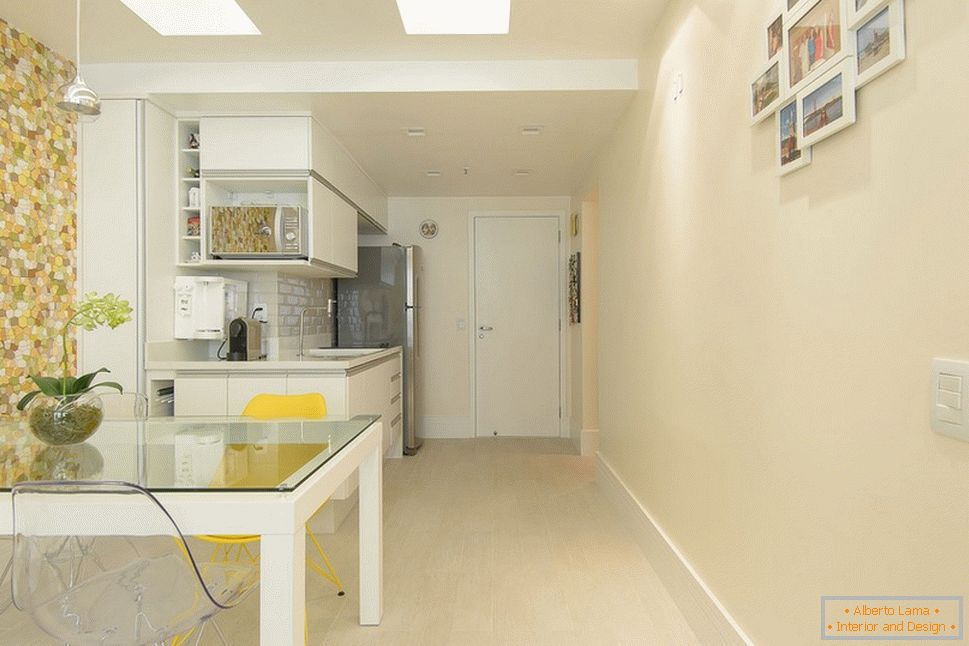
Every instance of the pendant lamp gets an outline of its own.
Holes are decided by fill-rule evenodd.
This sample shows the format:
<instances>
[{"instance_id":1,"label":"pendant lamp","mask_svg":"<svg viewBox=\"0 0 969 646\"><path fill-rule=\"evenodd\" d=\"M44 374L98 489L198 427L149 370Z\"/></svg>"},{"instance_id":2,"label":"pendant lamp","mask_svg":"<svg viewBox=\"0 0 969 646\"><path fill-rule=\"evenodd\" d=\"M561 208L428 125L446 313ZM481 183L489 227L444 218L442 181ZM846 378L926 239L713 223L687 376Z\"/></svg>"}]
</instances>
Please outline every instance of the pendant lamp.
<instances>
[{"instance_id":1,"label":"pendant lamp","mask_svg":"<svg viewBox=\"0 0 969 646\"><path fill-rule=\"evenodd\" d=\"M59 90L60 98L56 104L59 109L89 117L97 117L101 112L100 100L97 94L85 83L80 74L80 28L81 0L76 0L76 74L72 82L63 86Z\"/></svg>"}]
</instances>

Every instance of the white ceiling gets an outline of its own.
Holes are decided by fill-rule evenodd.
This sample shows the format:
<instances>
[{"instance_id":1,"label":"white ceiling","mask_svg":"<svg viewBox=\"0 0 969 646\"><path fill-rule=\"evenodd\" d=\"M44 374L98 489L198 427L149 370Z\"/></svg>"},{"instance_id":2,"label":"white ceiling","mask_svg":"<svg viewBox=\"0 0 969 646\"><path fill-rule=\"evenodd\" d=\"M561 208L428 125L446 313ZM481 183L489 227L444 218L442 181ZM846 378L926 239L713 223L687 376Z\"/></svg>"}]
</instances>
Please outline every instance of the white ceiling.
<instances>
[{"instance_id":1,"label":"white ceiling","mask_svg":"<svg viewBox=\"0 0 969 646\"><path fill-rule=\"evenodd\" d=\"M600 148L635 93L630 91L596 92L484 92L269 95L162 95L155 97L173 110L202 112L295 110L311 111L321 123L331 130L372 178L392 196L452 196L567 195L576 189ZM521 126L543 125L543 133L538 136L521 136ZM426 137L408 137L403 130L409 127L425 127ZM531 169L530 177L513 176L514 169ZM426 170L441 170L442 177L426 177ZM470 170L468 176L462 173L466 165Z\"/></svg>"},{"instance_id":2,"label":"white ceiling","mask_svg":"<svg viewBox=\"0 0 969 646\"><path fill-rule=\"evenodd\" d=\"M82 5L82 60L88 62L335 60L428 60L638 58L650 28L653 27L668 0L513 0L510 34L498 36L408 36L404 32L394 0L237 0L263 34L259 36L205 37L162 37L117 0L83 0ZM0 17L66 55L74 51L74 0L0 0Z\"/></svg>"},{"instance_id":3,"label":"white ceiling","mask_svg":"<svg viewBox=\"0 0 969 646\"><path fill-rule=\"evenodd\" d=\"M630 89L576 85L577 91L547 91L536 78L504 92L427 92L435 87L409 87L409 92L394 91L314 93L297 87L275 88L276 93L197 94L199 89L146 90L173 110L246 112L278 110L311 112L340 139L361 165L391 196L564 195L574 191L634 94ZM298 61L343 62L352 76L355 61L506 61L524 71L527 61L548 61L581 77L581 61L637 60L668 0L512 0L511 34L504 36L405 36L394 0L238 0L264 35L228 37L161 37L117 0L82 0L82 59L85 64L135 64L128 69L138 76L138 64ZM73 51L73 0L0 0L0 17L66 55ZM540 137L522 137L518 130L525 125L545 126ZM179 73L194 74L188 69L152 71L151 78L173 78ZM425 138L407 138L402 130L415 125L428 129ZM514 177L513 169L531 169L530 177ZM235 92L229 89L205 86L205 92ZM428 178L426 170L442 170L442 177ZM126 95L113 87L107 95ZM129 87L128 95L143 93ZM256 78L253 86L267 83Z\"/></svg>"}]
</instances>

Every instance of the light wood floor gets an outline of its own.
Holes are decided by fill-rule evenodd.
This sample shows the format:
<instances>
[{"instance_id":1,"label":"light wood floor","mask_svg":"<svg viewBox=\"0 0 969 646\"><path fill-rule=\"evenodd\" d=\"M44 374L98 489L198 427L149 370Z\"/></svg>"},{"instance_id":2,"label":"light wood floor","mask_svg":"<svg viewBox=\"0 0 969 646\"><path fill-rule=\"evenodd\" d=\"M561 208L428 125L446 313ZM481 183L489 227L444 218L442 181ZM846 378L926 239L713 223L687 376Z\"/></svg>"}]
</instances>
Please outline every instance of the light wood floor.
<instances>
[{"instance_id":1,"label":"light wood floor","mask_svg":"<svg viewBox=\"0 0 969 646\"><path fill-rule=\"evenodd\" d=\"M307 574L310 644L422 646L452 645L690 645L698 642L643 554L595 485L593 461L572 455L565 440L503 439L428 441L417 457L385 462L385 611L381 627L362 627L357 624L356 517L352 513L338 532L323 541L348 590L342 598L312 573ZM256 593L242 606L220 615L218 621L234 645L258 644L258 597ZM12 609L0 616L0 644L56 644L38 633L21 614Z\"/></svg>"}]
</instances>

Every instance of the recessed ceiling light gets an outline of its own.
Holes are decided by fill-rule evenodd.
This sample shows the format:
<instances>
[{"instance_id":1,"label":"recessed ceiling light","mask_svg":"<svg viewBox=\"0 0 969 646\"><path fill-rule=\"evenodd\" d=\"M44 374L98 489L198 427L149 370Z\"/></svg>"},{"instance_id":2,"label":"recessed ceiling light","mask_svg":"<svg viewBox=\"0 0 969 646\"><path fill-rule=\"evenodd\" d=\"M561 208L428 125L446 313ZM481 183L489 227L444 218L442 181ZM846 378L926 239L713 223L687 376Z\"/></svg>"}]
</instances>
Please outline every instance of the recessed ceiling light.
<instances>
[{"instance_id":1,"label":"recessed ceiling light","mask_svg":"<svg viewBox=\"0 0 969 646\"><path fill-rule=\"evenodd\" d=\"M422 137L426 136L426 132L425 128L421 127L410 127L405 129L407 136L412 137Z\"/></svg>"},{"instance_id":2,"label":"recessed ceiling light","mask_svg":"<svg viewBox=\"0 0 969 646\"><path fill-rule=\"evenodd\" d=\"M516 169L512 172L514 176L523 177L528 176L531 174L531 170L527 169Z\"/></svg>"},{"instance_id":3,"label":"recessed ceiling light","mask_svg":"<svg viewBox=\"0 0 969 646\"><path fill-rule=\"evenodd\" d=\"M459 34L463 35L484 34L508 34L510 19L510 0L396 0L406 34Z\"/></svg>"},{"instance_id":4,"label":"recessed ceiling light","mask_svg":"<svg viewBox=\"0 0 969 646\"><path fill-rule=\"evenodd\" d=\"M442 176L442 172L439 170L429 170L425 172L428 177L438 177Z\"/></svg>"},{"instance_id":5,"label":"recessed ceiling light","mask_svg":"<svg viewBox=\"0 0 969 646\"><path fill-rule=\"evenodd\" d=\"M523 126L520 130L521 135L526 136L537 136L542 134L543 130L543 126Z\"/></svg>"},{"instance_id":6,"label":"recessed ceiling light","mask_svg":"<svg viewBox=\"0 0 969 646\"><path fill-rule=\"evenodd\" d=\"M261 33L251 20L235 0L121 0L121 2L159 33L164 36L237 35L257 35Z\"/></svg>"}]
</instances>

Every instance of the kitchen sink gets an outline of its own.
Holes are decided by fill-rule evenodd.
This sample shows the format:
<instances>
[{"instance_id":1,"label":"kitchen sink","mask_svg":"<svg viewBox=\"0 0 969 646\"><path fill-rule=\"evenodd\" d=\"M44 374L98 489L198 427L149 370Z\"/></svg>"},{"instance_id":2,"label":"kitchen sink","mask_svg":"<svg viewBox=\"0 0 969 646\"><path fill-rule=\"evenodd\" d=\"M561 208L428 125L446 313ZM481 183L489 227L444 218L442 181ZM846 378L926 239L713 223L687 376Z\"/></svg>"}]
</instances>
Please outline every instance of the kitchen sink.
<instances>
[{"instance_id":1,"label":"kitchen sink","mask_svg":"<svg viewBox=\"0 0 969 646\"><path fill-rule=\"evenodd\" d=\"M384 351L386 348L313 348L304 350L304 356L309 357L336 360L346 360L353 359Z\"/></svg>"}]
</instances>

